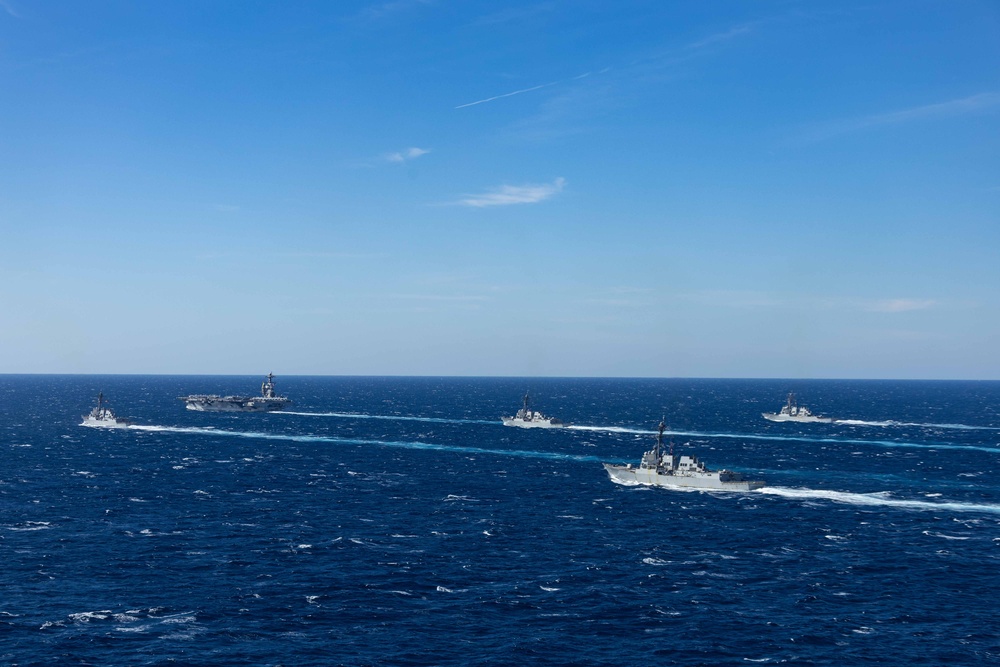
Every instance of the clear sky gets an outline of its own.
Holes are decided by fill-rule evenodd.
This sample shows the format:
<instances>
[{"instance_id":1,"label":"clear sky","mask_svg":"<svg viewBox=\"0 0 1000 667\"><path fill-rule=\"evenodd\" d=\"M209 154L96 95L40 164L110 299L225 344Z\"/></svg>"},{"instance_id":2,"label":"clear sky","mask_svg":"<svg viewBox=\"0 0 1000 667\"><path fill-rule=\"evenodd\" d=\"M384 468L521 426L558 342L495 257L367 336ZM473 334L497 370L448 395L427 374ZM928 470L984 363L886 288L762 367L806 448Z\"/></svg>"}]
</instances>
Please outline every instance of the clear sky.
<instances>
[{"instance_id":1,"label":"clear sky","mask_svg":"<svg viewBox=\"0 0 1000 667\"><path fill-rule=\"evenodd\" d=\"M994 0L883 0L672 2L412 0L316 2L0 0L0 372L740 377L1000 379L1000 4Z\"/></svg>"}]
</instances>

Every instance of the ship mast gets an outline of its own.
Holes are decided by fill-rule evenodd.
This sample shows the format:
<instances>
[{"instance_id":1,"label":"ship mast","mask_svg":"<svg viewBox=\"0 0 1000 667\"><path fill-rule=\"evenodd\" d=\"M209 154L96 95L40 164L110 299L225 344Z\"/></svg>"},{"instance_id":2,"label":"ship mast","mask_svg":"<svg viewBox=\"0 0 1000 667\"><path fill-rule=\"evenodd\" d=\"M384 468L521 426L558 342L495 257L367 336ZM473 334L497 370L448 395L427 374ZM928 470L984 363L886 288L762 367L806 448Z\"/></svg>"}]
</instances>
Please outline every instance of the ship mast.
<instances>
[{"instance_id":1,"label":"ship mast","mask_svg":"<svg viewBox=\"0 0 1000 667\"><path fill-rule=\"evenodd\" d=\"M658 429L658 433L655 451L656 462L658 466L660 463L661 451L662 447L663 435L665 428L665 416L659 424Z\"/></svg>"}]
</instances>

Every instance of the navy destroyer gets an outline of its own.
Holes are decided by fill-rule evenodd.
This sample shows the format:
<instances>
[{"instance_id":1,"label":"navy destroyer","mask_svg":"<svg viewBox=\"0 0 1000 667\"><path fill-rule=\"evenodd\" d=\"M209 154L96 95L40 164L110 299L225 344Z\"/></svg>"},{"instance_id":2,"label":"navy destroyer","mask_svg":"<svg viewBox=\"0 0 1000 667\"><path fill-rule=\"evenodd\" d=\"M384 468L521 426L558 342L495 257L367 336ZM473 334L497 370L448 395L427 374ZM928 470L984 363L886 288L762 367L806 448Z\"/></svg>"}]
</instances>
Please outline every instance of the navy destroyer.
<instances>
[{"instance_id":1,"label":"navy destroyer","mask_svg":"<svg viewBox=\"0 0 1000 667\"><path fill-rule=\"evenodd\" d=\"M272 373L269 373L262 384L260 396L227 396L196 394L178 398L186 402L186 408L190 410L203 411L230 411L261 412L281 410L292 402L287 397L278 396L275 392Z\"/></svg>"},{"instance_id":2,"label":"navy destroyer","mask_svg":"<svg viewBox=\"0 0 1000 667\"><path fill-rule=\"evenodd\" d=\"M822 423L833 423L835 419L812 414L806 407L798 406L794 393L789 393L787 399L786 405L782 407L778 413L762 413L763 417L768 420L778 422Z\"/></svg>"},{"instance_id":3,"label":"navy destroyer","mask_svg":"<svg viewBox=\"0 0 1000 667\"><path fill-rule=\"evenodd\" d=\"M631 464L619 465L604 463L604 467L613 481L627 485L644 485L671 488L688 488L710 490L739 491L749 491L765 486L764 481L746 479L741 473L725 470L711 471L694 456L679 456L674 454L672 440L667 452L663 453L663 435L666 425L661 421L655 447L644 454L637 468Z\"/></svg>"},{"instance_id":4,"label":"navy destroyer","mask_svg":"<svg viewBox=\"0 0 1000 667\"><path fill-rule=\"evenodd\" d=\"M505 426L515 426L525 428L561 428L568 425L558 419L545 416L541 412L533 411L529 408L529 395L527 392L523 399L523 406L514 416L508 417L502 417L502 421Z\"/></svg>"},{"instance_id":5,"label":"navy destroyer","mask_svg":"<svg viewBox=\"0 0 1000 667\"><path fill-rule=\"evenodd\" d=\"M127 428L129 425L129 421L118 417L114 414L110 407L105 404L103 397L103 392L99 392L98 401L97 406L93 408L89 414L83 416L82 426L110 428Z\"/></svg>"}]
</instances>

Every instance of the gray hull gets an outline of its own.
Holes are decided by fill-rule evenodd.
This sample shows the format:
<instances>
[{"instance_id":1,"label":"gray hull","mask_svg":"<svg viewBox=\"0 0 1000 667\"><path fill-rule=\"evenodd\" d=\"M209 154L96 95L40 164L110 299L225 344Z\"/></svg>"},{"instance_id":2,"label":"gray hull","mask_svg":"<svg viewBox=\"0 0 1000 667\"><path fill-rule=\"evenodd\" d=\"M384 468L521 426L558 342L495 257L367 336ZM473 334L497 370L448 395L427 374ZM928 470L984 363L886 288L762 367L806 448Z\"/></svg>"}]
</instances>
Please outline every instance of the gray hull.
<instances>
[{"instance_id":1,"label":"gray hull","mask_svg":"<svg viewBox=\"0 0 1000 667\"><path fill-rule=\"evenodd\" d=\"M83 426L101 428L129 428L129 421L118 419L113 417L107 418L97 418L86 416L81 424Z\"/></svg>"},{"instance_id":2,"label":"gray hull","mask_svg":"<svg viewBox=\"0 0 1000 667\"><path fill-rule=\"evenodd\" d=\"M769 421L780 422L815 423L830 423L834 422L834 418L821 417L812 415L806 416L793 416L777 413L762 413L762 416Z\"/></svg>"},{"instance_id":3,"label":"gray hull","mask_svg":"<svg viewBox=\"0 0 1000 667\"><path fill-rule=\"evenodd\" d=\"M643 485L670 488L682 488L729 491L748 491L766 486L763 481L749 480L742 479L742 475L725 471L701 473L696 472L688 473L660 474L654 469L639 468L604 463L604 466L612 480L623 485Z\"/></svg>"},{"instance_id":4,"label":"gray hull","mask_svg":"<svg viewBox=\"0 0 1000 667\"><path fill-rule=\"evenodd\" d=\"M258 397L247 398L237 397L192 397L184 398L187 409L197 411L253 412L265 412L282 410L290 401L286 399L269 399Z\"/></svg>"},{"instance_id":5,"label":"gray hull","mask_svg":"<svg viewBox=\"0 0 1000 667\"><path fill-rule=\"evenodd\" d=\"M528 420L520 419L516 418L504 418L502 421L505 426L512 426L524 428L565 428L567 425L557 420L546 419L534 420Z\"/></svg>"}]
</instances>

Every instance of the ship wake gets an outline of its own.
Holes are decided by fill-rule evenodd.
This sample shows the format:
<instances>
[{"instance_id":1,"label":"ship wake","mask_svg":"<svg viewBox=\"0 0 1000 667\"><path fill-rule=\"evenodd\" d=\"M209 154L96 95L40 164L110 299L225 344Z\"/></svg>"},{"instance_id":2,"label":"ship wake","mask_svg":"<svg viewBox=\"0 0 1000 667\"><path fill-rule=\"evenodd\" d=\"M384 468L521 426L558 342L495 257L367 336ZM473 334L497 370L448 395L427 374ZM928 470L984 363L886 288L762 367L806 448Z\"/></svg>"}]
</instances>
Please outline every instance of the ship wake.
<instances>
[{"instance_id":1,"label":"ship wake","mask_svg":"<svg viewBox=\"0 0 1000 667\"><path fill-rule=\"evenodd\" d=\"M924 511L974 512L1000 514L1000 504L988 503L972 503L949 501L936 502L923 500L895 498L888 492L866 493L854 493L838 491L787 487L765 487L755 491L757 493L778 496L795 500L824 500L842 504L870 507L886 507Z\"/></svg>"},{"instance_id":2,"label":"ship wake","mask_svg":"<svg viewBox=\"0 0 1000 667\"><path fill-rule=\"evenodd\" d=\"M368 445L398 448L481 454L490 454L499 456L585 462L597 462L601 460L594 456L530 450L512 450L437 444L414 441L394 441L330 437L326 436L278 434L255 432L232 431L201 427L179 427L148 425L131 425L130 429L139 431L243 438L261 440L308 443L324 443L346 445Z\"/></svg>"}]
</instances>

